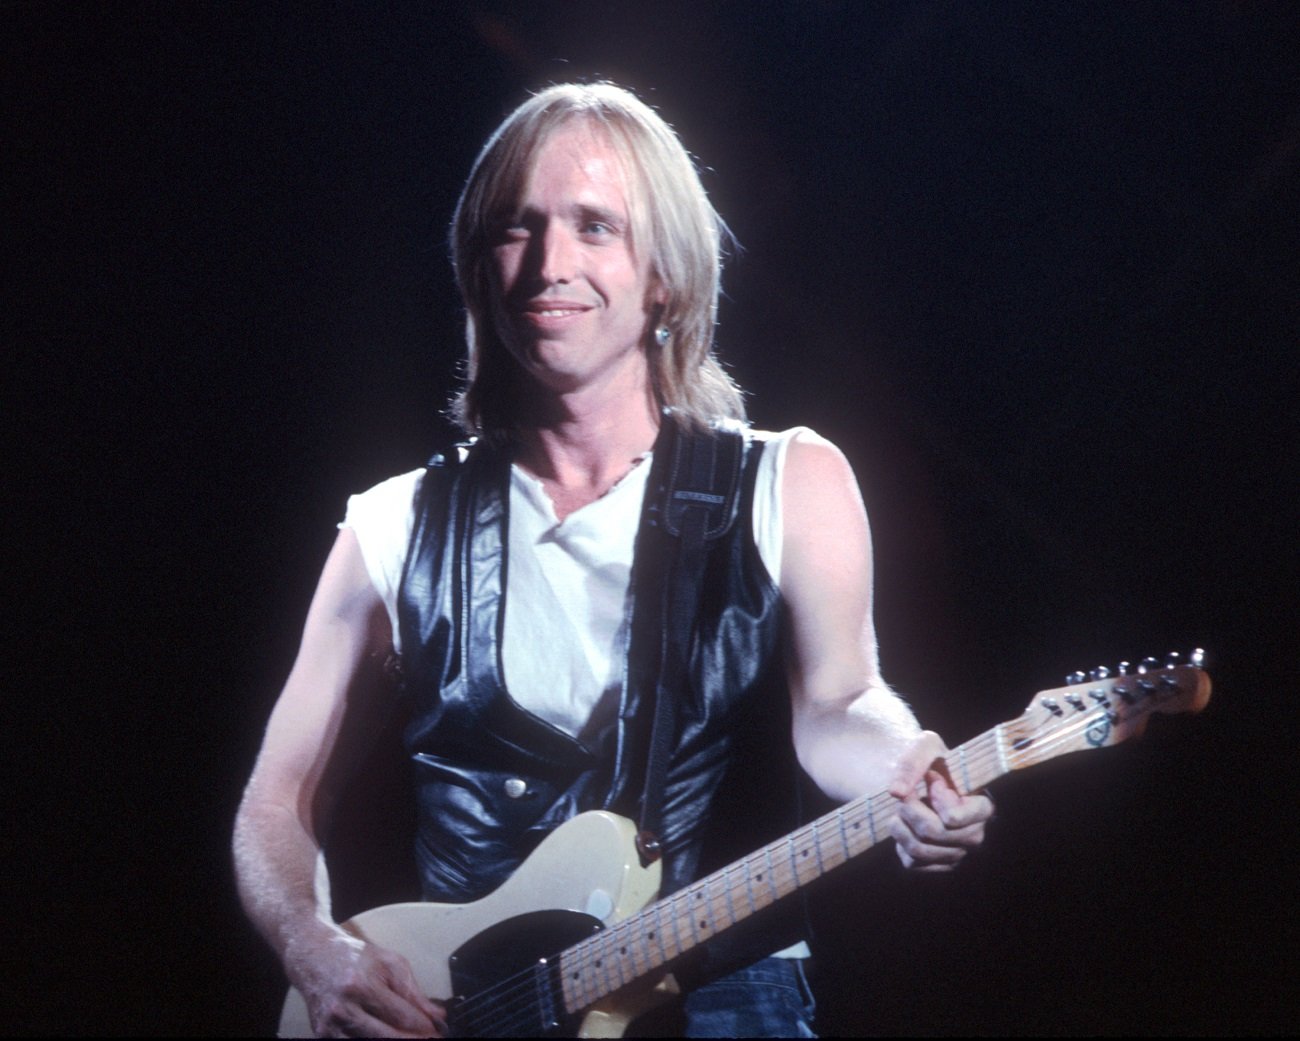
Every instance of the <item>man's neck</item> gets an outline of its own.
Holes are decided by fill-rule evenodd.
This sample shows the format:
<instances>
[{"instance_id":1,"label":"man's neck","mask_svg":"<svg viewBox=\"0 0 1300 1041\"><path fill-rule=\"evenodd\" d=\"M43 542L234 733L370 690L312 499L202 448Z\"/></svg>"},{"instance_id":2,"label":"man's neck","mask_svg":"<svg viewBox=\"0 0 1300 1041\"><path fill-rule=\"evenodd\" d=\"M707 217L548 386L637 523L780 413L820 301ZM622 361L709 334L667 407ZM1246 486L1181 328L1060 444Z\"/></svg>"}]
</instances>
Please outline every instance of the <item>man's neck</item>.
<instances>
[{"instance_id":1,"label":"man's neck","mask_svg":"<svg viewBox=\"0 0 1300 1041\"><path fill-rule=\"evenodd\" d=\"M630 471L635 462L653 447L661 420L649 389L633 397L605 397L599 400L560 398L546 421L523 431L517 461L541 480L560 520L598 498Z\"/></svg>"}]
</instances>

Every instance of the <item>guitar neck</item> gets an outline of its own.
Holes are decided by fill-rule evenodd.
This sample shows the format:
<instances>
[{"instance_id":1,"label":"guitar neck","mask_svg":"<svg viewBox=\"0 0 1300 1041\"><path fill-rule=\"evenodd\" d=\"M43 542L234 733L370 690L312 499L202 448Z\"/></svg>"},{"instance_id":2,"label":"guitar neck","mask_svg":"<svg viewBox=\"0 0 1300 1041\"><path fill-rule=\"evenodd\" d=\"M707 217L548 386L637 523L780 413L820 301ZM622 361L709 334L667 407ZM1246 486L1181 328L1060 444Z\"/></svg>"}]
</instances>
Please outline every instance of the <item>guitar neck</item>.
<instances>
[{"instance_id":1,"label":"guitar neck","mask_svg":"<svg viewBox=\"0 0 1300 1041\"><path fill-rule=\"evenodd\" d=\"M564 952L559 961L566 1003L571 1012L583 1009L637 979L657 971L722 932L769 907L888 838L899 802L886 791L852 800L807 825L680 890ZM950 751L948 759L956 783L967 792L975 791L1011 770L1000 726Z\"/></svg>"}]
</instances>

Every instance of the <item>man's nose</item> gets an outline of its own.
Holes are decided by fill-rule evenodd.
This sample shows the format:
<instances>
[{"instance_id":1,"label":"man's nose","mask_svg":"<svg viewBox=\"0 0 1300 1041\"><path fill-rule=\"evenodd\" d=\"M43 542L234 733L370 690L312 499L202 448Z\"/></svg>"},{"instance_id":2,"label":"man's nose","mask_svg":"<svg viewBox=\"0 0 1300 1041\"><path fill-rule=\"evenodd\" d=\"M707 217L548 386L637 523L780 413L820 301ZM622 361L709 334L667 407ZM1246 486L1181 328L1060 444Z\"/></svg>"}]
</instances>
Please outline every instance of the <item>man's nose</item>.
<instances>
[{"instance_id":1,"label":"man's nose","mask_svg":"<svg viewBox=\"0 0 1300 1041\"><path fill-rule=\"evenodd\" d=\"M544 281L551 284L563 284L572 281L575 275L577 251L573 237L566 229L550 222L540 235L539 252L539 274Z\"/></svg>"}]
</instances>

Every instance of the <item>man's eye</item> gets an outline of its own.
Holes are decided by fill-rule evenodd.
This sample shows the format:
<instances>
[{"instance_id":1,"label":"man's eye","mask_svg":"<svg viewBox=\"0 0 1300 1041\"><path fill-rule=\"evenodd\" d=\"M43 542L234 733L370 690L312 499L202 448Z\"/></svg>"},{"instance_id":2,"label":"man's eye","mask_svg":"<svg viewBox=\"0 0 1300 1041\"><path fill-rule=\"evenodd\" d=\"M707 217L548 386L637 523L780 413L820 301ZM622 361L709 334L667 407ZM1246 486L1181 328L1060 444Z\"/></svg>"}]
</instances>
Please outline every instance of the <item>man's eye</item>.
<instances>
[{"instance_id":1,"label":"man's eye","mask_svg":"<svg viewBox=\"0 0 1300 1041\"><path fill-rule=\"evenodd\" d=\"M612 229L609 225L599 221L592 221L585 224L582 229L584 235L601 236L611 233Z\"/></svg>"}]
</instances>

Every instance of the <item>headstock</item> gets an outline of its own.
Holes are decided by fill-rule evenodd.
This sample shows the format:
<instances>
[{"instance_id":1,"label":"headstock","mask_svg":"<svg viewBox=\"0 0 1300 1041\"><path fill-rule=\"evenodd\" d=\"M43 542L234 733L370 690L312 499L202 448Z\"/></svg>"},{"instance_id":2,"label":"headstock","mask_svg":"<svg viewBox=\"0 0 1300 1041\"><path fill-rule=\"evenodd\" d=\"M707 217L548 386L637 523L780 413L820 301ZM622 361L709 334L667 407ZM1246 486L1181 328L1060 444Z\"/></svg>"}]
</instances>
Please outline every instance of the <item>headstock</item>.
<instances>
[{"instance_id":1,"label":"headstock","mask_svg":"<svg viewBox=\"0 0 1300 1041\"><path fill-rule=\"evenodd\" d=\"M1211 682L1204 670L1204 652L1197 648L1184 663L1177 653L1170 654L1163 664L1149 657L1134 667L1123 661L1114 671L1102 666L1087 673L1074 673L1067 677L1067 686L1038 692L1020 717L998 728L1007 769L1015 769L1039 763L1066 753L1114 745L1141 734L1153 713L1199 712L1209 700Z\"/></svg>"}]
</instances>

